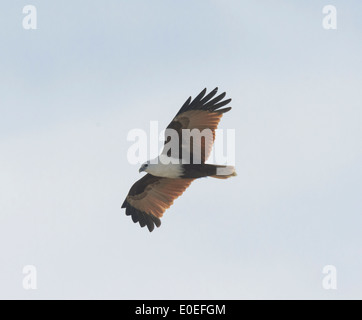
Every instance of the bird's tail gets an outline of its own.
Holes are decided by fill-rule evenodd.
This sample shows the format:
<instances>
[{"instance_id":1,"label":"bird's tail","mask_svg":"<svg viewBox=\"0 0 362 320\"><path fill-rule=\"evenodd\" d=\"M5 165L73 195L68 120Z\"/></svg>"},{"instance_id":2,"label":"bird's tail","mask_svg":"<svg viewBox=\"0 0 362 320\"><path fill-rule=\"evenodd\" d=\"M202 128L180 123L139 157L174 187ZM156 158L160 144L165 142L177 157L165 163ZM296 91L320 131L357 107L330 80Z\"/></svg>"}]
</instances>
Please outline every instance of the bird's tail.
<instances>
[{"instance_id":1,"label":"bird's tail","mask_svg":"<svg viewBox=\"0 0 362 320\"><path fill-rule=\"evenodd\" d=\"M211 165L214 166L216 170L216 174L214 175L210 175L210 177L221 179L227 179L234 176L237 176L237 174L234 166L215 165Z\"/></svg>"},{"instance_id":2,"label":"bird's tail","mask_svg":"<svg viewBox=\"0 0 362 320\"><path fill-rule=\"evenodd\" d=\"M215 178L222 179L226 179L236 175L235 168L232 166L221 165L205 164L186 164L182 166L184 172L183 173L182 178L190 178L195 179L209 176Z\"/></svg>"}]
</instances>

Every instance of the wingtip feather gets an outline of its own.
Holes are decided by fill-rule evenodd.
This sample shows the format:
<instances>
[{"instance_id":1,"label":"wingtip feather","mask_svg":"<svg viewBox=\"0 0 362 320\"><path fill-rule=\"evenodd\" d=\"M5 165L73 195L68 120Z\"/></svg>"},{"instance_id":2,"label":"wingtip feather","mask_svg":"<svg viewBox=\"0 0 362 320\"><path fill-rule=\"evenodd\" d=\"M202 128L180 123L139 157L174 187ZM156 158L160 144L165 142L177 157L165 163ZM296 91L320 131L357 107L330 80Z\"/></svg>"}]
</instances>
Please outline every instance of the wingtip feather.
<instances>
[{"instance_id":1,"label":"wingtip feather","mask_svg":"<svg viewBox=\"0 0 362 320\"><path fill-rule=\"evenodd\" d=\"M125 200L124 204L123 202L122 208L126 208L126 212L124 213L128 216L131 216L132 221L135 223L139 223L140 227L142 228L146 226L151 233L154 229L154 226L158 227L157 228L161 226L161 220L158 218L150 214L148 214L133 207Z\"/></svg>"}]
</instances>

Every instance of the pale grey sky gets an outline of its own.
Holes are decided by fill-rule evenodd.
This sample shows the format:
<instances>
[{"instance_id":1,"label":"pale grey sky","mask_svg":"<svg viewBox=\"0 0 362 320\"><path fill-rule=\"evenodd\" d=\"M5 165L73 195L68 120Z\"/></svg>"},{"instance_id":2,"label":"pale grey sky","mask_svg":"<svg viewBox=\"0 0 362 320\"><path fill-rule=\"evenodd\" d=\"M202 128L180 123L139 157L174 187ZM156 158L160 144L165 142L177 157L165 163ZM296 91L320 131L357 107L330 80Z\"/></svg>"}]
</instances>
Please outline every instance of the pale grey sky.
<instances>
[{"instance_id":1,"label":"pale grey sky","mask_svg":"<svg viewBox=\"0 0 362 320\"><path fill-rule=\"evenodd\" d=\"M0 14L0 256L0 298L41 299L67 298L172 299L209 299L300 298L305 299L362 298L362 178L362 82L361 1L353 1L205 1L39 1L7 1L2 3ZM160 228L151 233L135 224L119 208L131 186L140 176L138 166L127 163L127 151L131 144L126 138L130 129L137 128L149 129L150 120L158 120L161 128L166 126L186 99L197 94L206 86L210 90L217 86L232 99L232 111L223 117L220 128L236 130L236 164L238 176L230 180L206 179L194 182L166 213ZM38 15L38 30L22 29L22 7L28 4L36 5ZM337 7L337 30L322 29L322 7L328 3ZM324 290L322 286L324 265L334 265L337 269L338 290ZM26 264L37 267L38 290L24 290L22 269Z\"/></svg>"}]
</instances>

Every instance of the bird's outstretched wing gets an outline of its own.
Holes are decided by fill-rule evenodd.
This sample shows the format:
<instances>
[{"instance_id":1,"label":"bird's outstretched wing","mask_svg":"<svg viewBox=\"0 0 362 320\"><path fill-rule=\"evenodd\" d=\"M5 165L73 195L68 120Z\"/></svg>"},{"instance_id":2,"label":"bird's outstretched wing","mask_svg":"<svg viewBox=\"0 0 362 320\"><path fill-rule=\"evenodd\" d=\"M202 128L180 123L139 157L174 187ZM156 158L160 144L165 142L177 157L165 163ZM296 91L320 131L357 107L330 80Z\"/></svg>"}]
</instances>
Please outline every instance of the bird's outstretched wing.
<instances>
[{"instance_id":1,"label":"bird's outstretched wing","mask_svg":"<svg viewBox=\"0 0 362 320\"><path fill-rule=\"evenodd\" d=\"M139 222L141 227L147 226L151 233L156 225L158 228L161 224L160 218L163 216L164 211L172 205L174 200L180 196L191 183L195 179L177 179L157 177L150 174L147 174L132 186L121 208L126 208L126 215L130 215L135 223Z\"/></svg>"},{"instance_id":2,"label":"bird's outstretched wing","mask_svg":"<svg viewBox=\"0 0 362 320\"><path fill-rule=\"evenodd\" d=\"M195 99L189 98L183 105L166 129L165 136L165 145L162 154L171 157L172 151L178 148L177 158L182 159L185 154L190 155L190 163L204 163L210 155L215 138L215 131L221 118L224 113L230 111L231 107L220 109L229 103L231 99L223 100L226 94L225 92L213 98L217 94L218 88L216 88L205 96L206 92L206 87ZM182 129L188 129L190 130L197 129L205 134L199 139L192 138L192 143L190 143L190 138L182 134ZM172 146L172 135L170 131L176 132L178 137L177 146Z\"/></svg>"}]
</instances>

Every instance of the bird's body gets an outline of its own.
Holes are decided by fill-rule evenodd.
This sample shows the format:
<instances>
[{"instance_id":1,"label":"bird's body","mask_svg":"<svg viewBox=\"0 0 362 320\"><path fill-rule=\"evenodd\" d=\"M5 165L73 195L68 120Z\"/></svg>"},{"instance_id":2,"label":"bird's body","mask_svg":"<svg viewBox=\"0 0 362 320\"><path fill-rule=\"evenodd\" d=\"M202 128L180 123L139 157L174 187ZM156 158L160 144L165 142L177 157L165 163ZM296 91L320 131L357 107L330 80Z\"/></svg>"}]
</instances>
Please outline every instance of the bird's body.
<instances>
[{"instance_id":1,"label":"bird's body","mask_svg":"<svg viewBox=\"0 0 362 320\"><path fill-rule=\"evenodd\" d=\"M126 215L131 215L134 222L139 222L142 228L147 225L149 231L153 231L155 224L158 228L161 223L160 219L166 209L170 207L175 199L181 195L193 180L204 177L211 177L225 179L236 175L235 168L231 166L207 164L205 162L210 155L215 136L215 130L223 114L232 108L219 109L231 101L231 99L221 101L225 97L225 92L213 99L217 92L217 88L205 96L206 88L191 102L191 96L181 108L166 130L166 139L164 148L161 154L155 159L148 161L142 165L139 171L144 171L148 173L132 186L121 208L126 208Z\"/></svg>"},{"instance_id":2,"label":"bird's body","mask_svg":"<svg viewBox=\"0 0 362 320\"><path fill-rule=\"evenodd\" d=\"M157 157L159 158L154 161L149 161L152 163L148 163L146 169L141 171L145 171L155 176L169 178L181 178L184 171L183 168L182 164L176 163L176 159L173 161L168 162L170 163L164 163L162 160L163 157ZM151 162L156 162L154 163Z\"/></svg>"}]
</instances>

